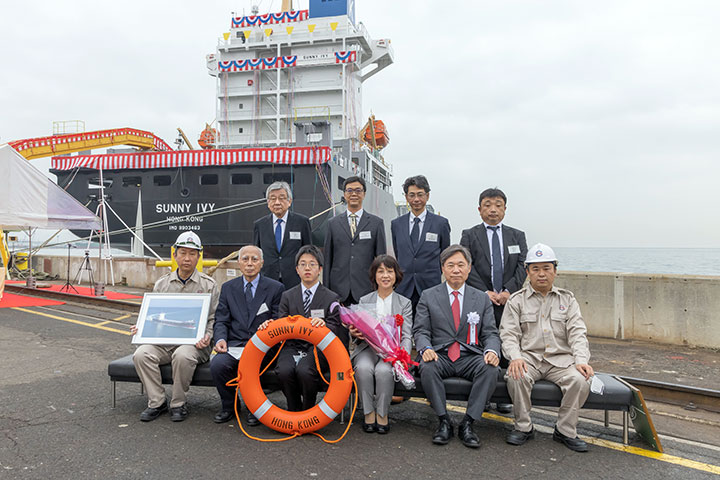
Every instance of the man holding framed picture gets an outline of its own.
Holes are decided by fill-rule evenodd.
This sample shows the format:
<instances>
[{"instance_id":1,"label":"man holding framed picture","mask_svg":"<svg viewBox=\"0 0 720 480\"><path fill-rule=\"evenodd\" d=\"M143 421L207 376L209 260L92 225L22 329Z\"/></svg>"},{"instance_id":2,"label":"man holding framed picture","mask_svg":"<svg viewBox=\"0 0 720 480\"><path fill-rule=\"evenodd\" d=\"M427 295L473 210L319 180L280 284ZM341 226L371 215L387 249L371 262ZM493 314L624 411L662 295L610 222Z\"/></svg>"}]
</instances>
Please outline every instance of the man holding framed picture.
<instances>
[{"instance_id":1,"label":"man holding framed picture","mask_svg":"<svg viewBox=\"0 0 720 480\"><path fill-rule=\"evenodd\" d=\"M138 347L133 356L135 367L148 396L148 407L140 414L140 420L146 422L152 421L168 410L168 406L160 371L160 365L171 363L173 380L172 395L169 407L171 420L177 422L185 420L189 414L186 403L186 396L197 364L207 362L210 356L215 312L218 303L219 291L213 278L197 270L197 266L202 248L200 238L193 232L185 232L179 235L175 243L174 257L178 267L176 271L166 274L155 283L153 293L182 293L186 294L205 293L212 294L204 336L193 345L161 345L143 344ZM133 325L131 332L136 335L138 329Z\"/></svg>"}]
</instances>

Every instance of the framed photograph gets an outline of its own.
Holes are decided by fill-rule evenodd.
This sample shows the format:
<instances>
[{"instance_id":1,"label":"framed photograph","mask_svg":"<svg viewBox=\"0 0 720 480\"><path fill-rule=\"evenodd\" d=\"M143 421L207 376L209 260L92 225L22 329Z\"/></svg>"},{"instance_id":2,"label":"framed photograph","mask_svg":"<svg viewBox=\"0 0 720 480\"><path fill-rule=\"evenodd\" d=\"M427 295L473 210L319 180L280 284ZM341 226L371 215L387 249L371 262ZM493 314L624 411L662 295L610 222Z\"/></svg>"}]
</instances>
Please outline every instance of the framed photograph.
<instances>
[{"instance_id":1,"label":"framed photograph","mask_svg":"<svg viewBox=\"0 0 720 480\"><path fill-rule=\"evenodd\" d=\"M211 294L182 294L160 293L146 293L143 298L137 324L138 333L132 339L132 344L178 345L194 344L204 336L211 299Z\"/></svg>"}]
</instances>

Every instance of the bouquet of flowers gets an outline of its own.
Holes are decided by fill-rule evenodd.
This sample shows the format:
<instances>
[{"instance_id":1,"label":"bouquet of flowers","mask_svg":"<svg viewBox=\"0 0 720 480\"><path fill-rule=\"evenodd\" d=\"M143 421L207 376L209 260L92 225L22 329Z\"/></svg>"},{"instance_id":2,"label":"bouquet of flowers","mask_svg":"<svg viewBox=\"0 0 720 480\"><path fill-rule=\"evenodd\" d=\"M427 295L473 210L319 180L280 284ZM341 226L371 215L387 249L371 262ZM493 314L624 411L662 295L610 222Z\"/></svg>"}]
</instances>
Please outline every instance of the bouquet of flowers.
<instances>
[{"instance_id":1,"label":"bouquet of flowers","mask_svg":"<svg viewBox=\"0 0 720 480\"><path fill-rule=\"evenodd\" d=\"M395 381L399 381L407 388L412 390L415 386L415 380L408 370L411 365L419 365L412 361L409 354L400 345L404 318L400 315L379 316L373 311L369 310L370 305L352 305L348 307L340 307L341 321L346 325L354 327L362 333L365 341L369 344L384 361L392 364Z\"/></svg>"}]
</instances>

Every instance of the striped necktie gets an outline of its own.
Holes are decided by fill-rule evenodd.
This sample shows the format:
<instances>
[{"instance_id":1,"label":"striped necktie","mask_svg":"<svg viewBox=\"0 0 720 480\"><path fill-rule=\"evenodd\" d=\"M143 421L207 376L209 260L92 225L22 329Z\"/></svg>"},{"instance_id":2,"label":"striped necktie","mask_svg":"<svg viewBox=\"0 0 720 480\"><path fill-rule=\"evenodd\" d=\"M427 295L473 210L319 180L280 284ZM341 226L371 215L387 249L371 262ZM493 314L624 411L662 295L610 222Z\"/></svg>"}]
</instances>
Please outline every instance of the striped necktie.
<instances>
[{"instance_id":1,"label":"striped necktie","mask_svg":"<svg viewBox=\"0 0 720 480\"><path fill-rule=\"evenodd\" d=\"M308 290L305 290L305 296L303 304L304 305L304 309L305 317L309 318L310 311L310 307L312 292L310 289L306 289Z\"/></svg>"}]
</instances>

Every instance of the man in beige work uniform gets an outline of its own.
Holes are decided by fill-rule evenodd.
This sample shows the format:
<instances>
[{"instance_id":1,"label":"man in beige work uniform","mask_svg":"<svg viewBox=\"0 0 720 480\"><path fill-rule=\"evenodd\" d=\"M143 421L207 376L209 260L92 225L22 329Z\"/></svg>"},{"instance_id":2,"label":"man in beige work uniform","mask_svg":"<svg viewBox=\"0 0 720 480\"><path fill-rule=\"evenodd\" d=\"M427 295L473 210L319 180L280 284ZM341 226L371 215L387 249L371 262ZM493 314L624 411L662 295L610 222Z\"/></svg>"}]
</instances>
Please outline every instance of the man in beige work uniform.
<instances>
[{"instance_id":1,"label":"man in beige work uniform","mask_svg":"<svg viewBox=\"0 0 720 480\"><path fill-rule=\"evenodd\" d=\"M557 259L552 249L546 245L537 244L528 250L525 266L530 284L510 296L503 314L500 329L503 353L510 361L506 376L507 387L514 404L515 428L507 437L507 443L520 446L535 435L530 415L532 388L536 380L545 379L558 385L563 393L553 439L578 452L587 452L587 444L577 437L576 428L579 410L588 396L590 387L588 380L595 373L588 363L590 355L585 325L577 302L572 292L552 286L557 270Z\"/></svg>"},{"instance_id":2,"label":"man in beige work uniform","mask_svg":"<svg viewBox=\"0 0 720 480\"><path fill-rule=\"evenodd\" d=\"M185 420L189 414L186 404L186 396L197 364L207 362L211 351L210 343L212 336L215 311L218 303L219 291L214 279L196 269L202 247L199 237L193 232L184 232L176 239L174 256L179 269L161 277L154 285L153 292L164 293L211 293L212 295L207 324L204 337L194 345L139 345L133 356L133 362L148 396L148 408L141 413L140 420L145 422L152 421L168 410L168 406L161 378L160 365L171 363L173 382L170 409L171 420L177 422ZM131 332L136 334L137 330L133 325Z\"/></svg>"}]
</instances>

